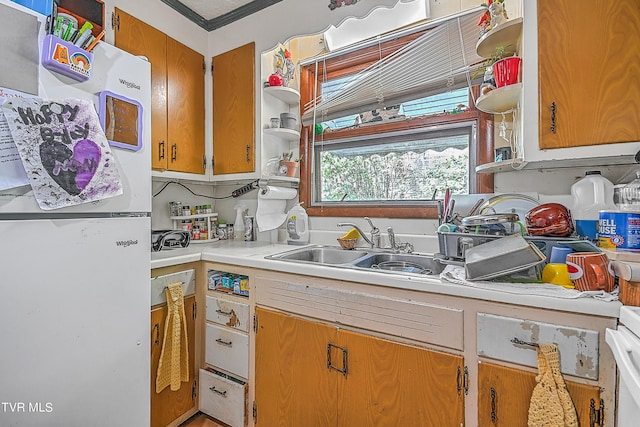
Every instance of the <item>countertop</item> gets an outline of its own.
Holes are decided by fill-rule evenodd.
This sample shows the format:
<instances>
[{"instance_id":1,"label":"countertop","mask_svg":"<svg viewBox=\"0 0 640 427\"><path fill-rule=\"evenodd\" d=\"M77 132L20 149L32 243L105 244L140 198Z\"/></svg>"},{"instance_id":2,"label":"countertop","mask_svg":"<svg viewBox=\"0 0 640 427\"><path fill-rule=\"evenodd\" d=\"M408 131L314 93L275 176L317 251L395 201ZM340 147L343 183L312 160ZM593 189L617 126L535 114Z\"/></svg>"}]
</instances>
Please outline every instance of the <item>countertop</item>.
<instances>
[{"instance_id":1,"label":"countertop","mask_svg":"<svg viewBox=\"0 0 640 427\"><path fill-rule=\"evenodd\" d=\"M167 250L151 253L151 269L198 261L208 261L274 271L365 283L375 286L382 286L463 297L563 311L609 317L618 317L622 304L618 301L608 302L590 298L567 299L534 295L522 295L470 287L443 282L436 276L422 276L394 274L387 272L365 271L345 268L267 259L266 256L295 249L300 247L283 244L272 244L264 242L221 241L204 244L191 244L188 248Z\"/></svg>"}]
</instances>

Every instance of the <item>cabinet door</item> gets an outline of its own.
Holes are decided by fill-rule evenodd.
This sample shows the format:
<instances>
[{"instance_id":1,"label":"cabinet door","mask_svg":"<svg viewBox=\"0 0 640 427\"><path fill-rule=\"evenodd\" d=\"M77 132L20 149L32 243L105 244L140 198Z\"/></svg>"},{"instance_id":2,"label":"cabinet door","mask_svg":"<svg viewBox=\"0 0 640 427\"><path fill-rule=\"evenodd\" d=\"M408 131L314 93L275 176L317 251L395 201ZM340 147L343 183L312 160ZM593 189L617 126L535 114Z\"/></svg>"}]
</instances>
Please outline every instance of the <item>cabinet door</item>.
<instances>
[{"instance_id":1,"label":"cabinet door","mask_svg":"<svg viewBox=\"0 0 640 427\"><path fill-rule=\"evenodd\" d=\"M152 103L151 107L152 169L166 170L168 167L167 126L167 74L166 70L167 46L165 34L121 10L115 8L116 21L120 24L115 27L115 46L132 54L145 56L151 64Z\"/></svg>"},{"instance_id":2,"label":"cabinet door","mask_svg":"<svg viewBox=\"0 0 640 427\"><path fill-rule=\"evenodd\" d=\"M214 175L224 174L253 172L255 168L254 154L255 126L255 43L251 43L214 57L213 58L213 131Z\"/></svg>"},{"instance_id":3,"label":"cabinet door","mask_svg":"<svg viewBox=\"0 0 640 427\"><path fill-rule=\"evenodd\" d=\"M640 141L640 81L636 73L640 65L640 32L638 28L640 21L640 10L637 0L592 0L587 3L570 0L538 0L538 61L539 83L539 144L542 149L636 141Z\"/></svg>"},{"instance_id":4,"label":"cabinet door","mask_svg":"<svg viewBox=\"0 0 640 427\"><path fill-rule=\"evenodd\" d=\"M182 172L203 174L205 172L204 159L204 56L171 38L167 36L167 93L168 131L168 145L169 169Z\"/></svg>"},{"instance_id":5,"label":"cabinet door","mask_svg":"<svg viewBox=\"0 0 640 427\"><path fill-rule=\"evenodd\" d=\"M151 371L150 376L151 384L150 388L151 402L151 427L164 427L192 409L196 408L195 389L196 380L195 351L196 332L195 323L195 296L184 298L189 354L189 381L181 383L180 389L172 392L168 386L159 393L156 392L156 378L164 337L164 330L168 309L166 304L151 311Z\"/></svg>"},{"instance_id":6,"label":"cabinet door","mask_svg":"<svg viewBox=\"0 0 640 427\"><path fill-rule=\"evenodd\" d=\"M536 384L536 374L518 369L483 362L479 364L478 383L478 427L503 427L526 426L530 399ZM599 408L600 395L598 387L586 385L564 380L577 412L580 427L590 427L590 407L593 400L596 408Z\"/></svg>"},{"instance_id":7,"label":"cabinet door","mask_svg":"<svg viewBox=\"0 0 640 427\"><path fill-rule=\"evenodd\" d=\"M256 360L255 395L257 414L256 425L273 427L278 426L333 427L337 426L336 409L336 382L341 375L327 367L327 344L336 340L336 328L256 307L256 313L258 317L258 329L256 333Z\"/></svg>"},{"instance_id":8,"label":"cabinet door","mask_svg":"<svg viewBox=\"0 0 640 427\"><path fill-rule=\"evenodd\" d=\"M350 331L339 330L339 345L348 351L348 370L345 377L341 377L338 383L338 406L339 426L417 426L432 427L459 426L464 424L464 391L457 392L462 380L458 373L458 368L463 369L463 357L394 342Z\"/></svg>"}]
</instances>

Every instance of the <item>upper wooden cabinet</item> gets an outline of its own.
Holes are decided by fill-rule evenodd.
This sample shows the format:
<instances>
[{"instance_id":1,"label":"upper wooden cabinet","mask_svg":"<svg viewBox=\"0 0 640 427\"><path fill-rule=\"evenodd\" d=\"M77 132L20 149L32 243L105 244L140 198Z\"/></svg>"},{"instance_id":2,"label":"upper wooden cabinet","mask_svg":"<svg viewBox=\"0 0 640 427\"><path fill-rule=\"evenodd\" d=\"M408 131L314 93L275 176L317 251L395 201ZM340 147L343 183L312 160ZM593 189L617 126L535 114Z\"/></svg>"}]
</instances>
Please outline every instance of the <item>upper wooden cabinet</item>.
<instances>
[{"instance_id":1,"label":"upper wooden cabinet","mask_svg":"<svg viewBox=\"0 0 640 427\"><path fill-rule=\"evenodd\" d=\"M115 45L120 48L133 54L145 56L151 62L152 96L152 169L201 174L205 173L204 114L204 56L166 35L162 32L115 7Z\"/></svg>"},{"instance_id":2,"label":"upper wooden cabinet","mask_svg":"<svg viewBox=\"0 0 640 427\"><path fill-rule=\"evenodd\" d=\"M637 0L621 0L617 1L595 0L580 2L569 0L538 0L538 26L539 118L539 145L541 149L573 147L614 143L640 141L640 80L637 74L640 64L640 8Z\"/></svg>"},{"instance_id":3,"label":"upper wooden cabinet","mask_svg":"<svg viewBox=\"0 0 640 427\"><path fill-rule=\"evenodd\" d=\"M255 44L253 42L216 56L212 58L213 78L213 148L214 162L213 175L255 172Z\"/></svg>"}]
</instances>

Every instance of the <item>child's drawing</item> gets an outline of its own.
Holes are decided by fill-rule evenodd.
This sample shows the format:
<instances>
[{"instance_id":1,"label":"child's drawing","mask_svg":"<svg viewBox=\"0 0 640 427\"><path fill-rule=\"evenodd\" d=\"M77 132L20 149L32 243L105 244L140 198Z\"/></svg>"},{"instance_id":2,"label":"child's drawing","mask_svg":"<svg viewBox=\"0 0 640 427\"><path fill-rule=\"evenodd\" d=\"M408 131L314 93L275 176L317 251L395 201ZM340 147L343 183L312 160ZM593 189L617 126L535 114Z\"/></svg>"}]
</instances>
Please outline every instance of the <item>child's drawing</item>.
<instances>
[{"instance_id":1,"label":"child's drawing","mask_svg":"<svg viewBox=\"0 0 640 427\"><path fill-rule=\"evenodd\" d=\"M42 209L49 210L98 200L122 194L122 187L116 163L92 102L87 100L68 99L64 100L44 100L39 98L21 99L15 98L1 105L37 201Z\"/></svg>"}]
</instances>

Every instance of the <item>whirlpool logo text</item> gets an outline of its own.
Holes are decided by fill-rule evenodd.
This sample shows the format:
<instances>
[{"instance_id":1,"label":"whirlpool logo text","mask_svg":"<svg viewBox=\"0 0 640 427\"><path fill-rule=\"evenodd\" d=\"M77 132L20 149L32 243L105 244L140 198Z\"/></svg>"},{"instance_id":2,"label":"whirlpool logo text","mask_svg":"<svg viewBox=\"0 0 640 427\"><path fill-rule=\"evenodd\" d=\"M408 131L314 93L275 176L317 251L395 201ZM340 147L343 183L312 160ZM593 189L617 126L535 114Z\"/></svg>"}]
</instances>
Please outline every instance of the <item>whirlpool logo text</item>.
<instances>
[{"instance_id":1,"label":"whirlpool logo text","mask_svg":"<svg viewBox=\"0 0 640 427\"><path fill-rule=\"evenodd\" d=\"M124 241L116 241L116 245L118 246L127 247L132 245L136 245L138 244L138 240L126 240Z\"/></svg>"}]
</instances>

